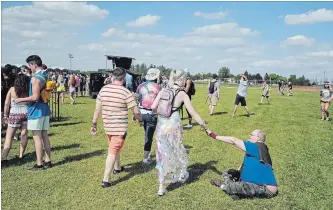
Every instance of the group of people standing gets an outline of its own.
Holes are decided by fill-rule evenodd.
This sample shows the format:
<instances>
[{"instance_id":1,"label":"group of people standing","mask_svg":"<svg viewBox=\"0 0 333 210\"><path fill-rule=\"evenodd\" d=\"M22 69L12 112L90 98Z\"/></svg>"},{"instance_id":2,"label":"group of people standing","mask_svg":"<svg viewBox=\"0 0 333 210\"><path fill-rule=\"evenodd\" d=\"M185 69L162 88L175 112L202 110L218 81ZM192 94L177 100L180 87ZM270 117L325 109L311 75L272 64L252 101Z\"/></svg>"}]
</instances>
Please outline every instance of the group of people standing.
<instances>
[{"instance_id":1,"label":"group of people standing","mask_svg":"<svg viewBox=\"0 0 333 210\"><path fill-rule=\"evenodd\" d=\"M8 125L1 160L2 164L6 165L7 161L7 157L12 145L14 135L17 129L21 128L21 138L19 158L22 158L27 145L27 134L28 130L32 131L36 152L36 164L29 170L39 170L52 167L51 158L51 146L48 134L49 125L50 120L49 116L51 113L49 105L42 100L41 93L45 87L47 80L47 74L43 66L41 58L36 55L31 55L26 60L28 67L32 74L31 78L25 74L20 74L16 76L13 86L9 88L6 97L2 112L3 112L3 121L7 122Z\"/></svg>"},{"instance_id":2,"label":"group of people standing","mask_svg":"<svg viewBox=\"0 0 333 210\"><path fill-rule=\"evenodd\" d=\"M108 141L108 153L105 166L104 176L102 180L102 188L110 187L114 184L110 180L111 173L115 174L120 173L125 169L120 164L120 153L125 141L128 130L128 110L132 110L135 117L144 128L145 135L144 139L143 164L150 164L153 162L151 156L151 149L154 133L156 137L156 168L158 172L158 195L162 196L167 193L166 186L169 183L180 182L184 183L188 179L190 175L187 169L189 162L187 152L183 144L184 136L182 121L180 115L180 110L183 105L186 107L187 111L201 127L205 130L206 134L214 139L218 139L235 145L239 148L246 152L242 169L233 171L238 172L238 179L234 177L225 170L224 181L218 180L212 180L212 184L219 187L234 198L257 197L255 196L271 198L277 195L277 186L268 149L265 143L266 138L262 131L256 130L251 133L249 141L244 142L233 137L229 137L217 136L210 130L205 122L195 110L190 100L189 91L186 91L187 84L191 85L186 71L180 69L171 71L168 82L166 87L162 88L158 81L160 77L160 71L155 68L149 69L146 76L146 81L138 86L136 93L138 96L138 104L136 101L133 93L124 87L126 74L126 70L121 68L117 68L113 71L112 84L105 85L101 90L96 100L96 107L93 118L91 128L91 133L95 134L97 130L97 123L100 113L102 117L104 128ZM213 108L219 97L218 84L213 81L213 84L209 91L210 114L213 115ZM243 87L240 88L237 101L244 101L241 97L245 97ZM256 169L256 173L252 173L252 169ZM261 159L264 158L263 163Z\"/></svg>"}]
</instances>

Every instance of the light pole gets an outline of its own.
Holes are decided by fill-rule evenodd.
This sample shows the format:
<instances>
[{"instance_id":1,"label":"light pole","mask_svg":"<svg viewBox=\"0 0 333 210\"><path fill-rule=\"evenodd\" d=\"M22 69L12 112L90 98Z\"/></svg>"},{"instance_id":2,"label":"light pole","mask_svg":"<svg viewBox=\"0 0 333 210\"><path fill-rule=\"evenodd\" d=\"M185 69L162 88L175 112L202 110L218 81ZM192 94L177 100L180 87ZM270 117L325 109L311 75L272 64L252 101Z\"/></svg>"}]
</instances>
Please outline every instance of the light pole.
<instances>
[{"instance_id":1,"label":"light pole","mask_svg":"<svg viewBox=\"0 0 333 210\"><path fill-rule=\"evenodd\" d=\"M69 69L71 72L71 60L73 57L73 55L69 53Z\"/></svg>"}]
</instances>

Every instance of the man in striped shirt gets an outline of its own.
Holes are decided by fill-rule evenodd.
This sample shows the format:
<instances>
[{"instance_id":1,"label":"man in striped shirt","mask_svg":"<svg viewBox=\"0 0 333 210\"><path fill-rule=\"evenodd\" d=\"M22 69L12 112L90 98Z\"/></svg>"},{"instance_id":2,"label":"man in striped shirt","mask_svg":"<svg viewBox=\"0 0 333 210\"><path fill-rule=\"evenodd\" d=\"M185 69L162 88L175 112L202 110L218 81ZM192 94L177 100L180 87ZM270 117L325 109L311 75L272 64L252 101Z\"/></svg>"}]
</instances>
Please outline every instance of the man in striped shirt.
<instances>
[{"instance_id":1,"label":"man in striped shirt","mask_svg":"<svg viewBox=\"0 0 333 210\"><path fill-rule=\"evenodd\" d=\"M128 125L128 110L131 109L136 119L141 120L141 115L138 107L136 102L133 97L131 92L123 86L125 79L126 73L125 69L121 68L116 68L113 73L113 80L112 84L105 85L100 91L98 96L96 100L96 109L95 111L91 129L92 133L97 131L97 123L98 117L100 112L102 112L102 116L104 127L105 132L107 136L109 145L108 150L108 155L106 160L105 171L102 183L102 188L113 186L109 181L112 168L114 174L120 173L124 168L120 166L120 151L123 146L126 136Z\"/></svg>"}]
</instances>

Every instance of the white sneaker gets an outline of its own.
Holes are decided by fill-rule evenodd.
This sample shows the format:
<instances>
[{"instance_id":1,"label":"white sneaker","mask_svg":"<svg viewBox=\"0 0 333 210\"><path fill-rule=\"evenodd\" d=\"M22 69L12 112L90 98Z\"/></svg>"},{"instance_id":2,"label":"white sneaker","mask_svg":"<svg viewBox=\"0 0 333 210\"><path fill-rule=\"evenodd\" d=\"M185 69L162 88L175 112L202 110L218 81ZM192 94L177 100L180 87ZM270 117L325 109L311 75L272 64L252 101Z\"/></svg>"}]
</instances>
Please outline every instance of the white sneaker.
<instances>
[{"instance_id":1,"label":"white sneaker","mask_svg":"<svg viewBox=\"0 0 333 210\"><path fill-rule=\"evenodd\" d=\"M167 192L168 191L164 188L160 188L157 193L159 196L162 196L166 194Z\"/></svg>"},{"instance_id":2,"label":"white sneaker","mask_svg":"<svg viewBox=\"0 0 333 210\"><path fill-rule=\"evenodd\" d=\"M149 158L145 159L143 159L142 163L148 165L152 164L153 162L153 160Z\"/></svg>"},{"instance_id":3,"label":"white sneaker","mask_svg":"<svg viewBox=\"0 0 333 210\"><path fill-rule=\"evenodd\" d=\"M183 127L189 129L193 127L191 124L189 124Z\"/></svg>"},{"instance_id":4,"label":"white sneaker","mask_svg":"<svg viewBox=\"0 0 333 210\"><path fill-rule=\"evenodd\" d=\"M179 180L180 182L185 183L189 177L189 172L185 171L187 172L182 173L179 178Z\"/></svg>"}]
</instances>

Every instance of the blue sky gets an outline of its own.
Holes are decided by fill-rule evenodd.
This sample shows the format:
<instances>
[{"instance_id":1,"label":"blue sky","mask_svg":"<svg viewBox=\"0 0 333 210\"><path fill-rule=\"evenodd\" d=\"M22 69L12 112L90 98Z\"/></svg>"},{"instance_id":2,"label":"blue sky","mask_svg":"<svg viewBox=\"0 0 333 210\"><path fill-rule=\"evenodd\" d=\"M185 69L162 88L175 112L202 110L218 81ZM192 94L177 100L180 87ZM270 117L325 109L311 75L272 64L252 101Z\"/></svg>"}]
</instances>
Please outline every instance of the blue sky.
<instances>
[{"instance_id":1,"label":"blue sky","mask_svg":"<svg viewBox=\"0 0 333 210\"><path fill-rule=\"evenodd\" d=\"M189 68L193 73L204 72L217 72L220 67L228 66L232 73L240 73L247 69L252 73L276 73L288 76L293 73L299 76L303 74L312 78L318 77L319 72L327 71L328 77L333 78L333 3L329 2L36 2L2 2L2 64L10 63L23 64L26 57L33 53L39 54L49 66L68 68L68 52L72 53L75 57L72 61L74 69L93 70L105 67L104 54L116 54L136 57L136 63L144 62L176 68Z\"/></svg>"}]
</instances>

